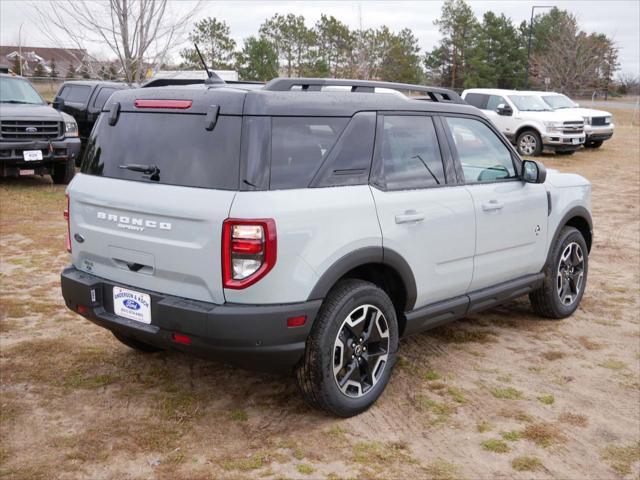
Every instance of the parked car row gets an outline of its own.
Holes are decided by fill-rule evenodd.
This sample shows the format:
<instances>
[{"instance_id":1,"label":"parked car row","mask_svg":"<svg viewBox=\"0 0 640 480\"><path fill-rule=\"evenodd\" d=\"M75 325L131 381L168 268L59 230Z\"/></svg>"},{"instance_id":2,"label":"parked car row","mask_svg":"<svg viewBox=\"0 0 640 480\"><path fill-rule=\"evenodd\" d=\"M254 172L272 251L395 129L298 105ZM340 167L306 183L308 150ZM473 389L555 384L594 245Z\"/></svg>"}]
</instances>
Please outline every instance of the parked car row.
<instances>
[{"instance_id":1,"label":"parked car row","mask_svg":"<svg viewBox=\"0 0 640 480\"><path fill-rule=\"evenodd\" d=\"M500 130L517 148L520 155L537 156L544 152L563 154L572 154L582 146L589 148L599 148L605 140L612 138L614 127L611 113L603 111L583 108L564 95L552 92L505 90L501 89L468 89L463 92L462 96L465 101L483 111Z\"/></svg>"}]
</instances>

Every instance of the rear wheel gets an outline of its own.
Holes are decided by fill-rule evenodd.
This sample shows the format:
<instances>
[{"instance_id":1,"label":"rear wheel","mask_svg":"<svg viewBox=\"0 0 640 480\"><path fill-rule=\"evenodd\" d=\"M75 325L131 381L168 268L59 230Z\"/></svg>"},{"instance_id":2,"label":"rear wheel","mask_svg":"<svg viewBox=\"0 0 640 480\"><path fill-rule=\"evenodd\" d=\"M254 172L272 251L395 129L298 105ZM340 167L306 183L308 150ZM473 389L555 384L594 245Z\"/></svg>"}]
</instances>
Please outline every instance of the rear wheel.
<instances>
[{"instance_id":1,"label":"rear wheel","mask_svg":"<svg viewBox=\"0 0 640 480\"><path fill-rule=\"evenodd\" d=\"M530 156L539 156L542 152L542 141L540 135L534 130L526 130L518 136L516 144L518 151L521 155Z\"/></svg>"},{"instance_id":2,"label":"rear wheel","mask_svg":"<svg viewBox=\"0 0 640 480\"><path fill-rule=\"evenodd\" d=\"M64 163L62 162L56 164L52 167L52 171L51 176L54 184L66 184L70 183L73 178L75 174L75 163L72 158L68 158Z\"/></svg>"},{"instance_id":3,"label":"rear wheel","mask_svg":"<svg viewBox=\"0 0 640 480\"><path fill-rule=\"evenodd\" d=\"M530 294L530 301L535 312L545 317L557 319L565 318L573 314L580 304L586 286L588 271L588 250L585 239L579 231L572 227L564 227L552 247L552 252L544 269L545 279L542 287Z\"/></svg>"},{"instance_id":4,"label":"rear wheel","mask_svg":"<svg viewBox=\"0 0 640 480\"><path fill-rule=\"evenodd\" d=\"M148 353L153 353L157 352L162 351L162 349L148 344L135 339L121 333L112 332L115 337L122 343L130 348L141 352Z\"/></svg>"},{"instance_id":5,"label":"rear wheel","mask_svg":"<svg viewBox=\"0 0 640 480\"><path fill-rule=\"evenodd\" d=\"M396 359L398 344L398 329L395 309L388 295L374 284L360 280L346 280L339 283L327 296L307 342L305 356L296 370L297 381L304 398L310 405L341 417L354 416L368 409L380 397L388 382Z\"/></svg>"},{"instance_id":6,"label":"rear wheel","mask_svg":"<svg viewBox=\"0 0 640 480\"><path fill-rule=\"evenodd\" d=\"M590 140L592 141L587 141L584 146L587 148L598 148L602 146L603 142L603 140Z\"/></svg>"}]
</instances>

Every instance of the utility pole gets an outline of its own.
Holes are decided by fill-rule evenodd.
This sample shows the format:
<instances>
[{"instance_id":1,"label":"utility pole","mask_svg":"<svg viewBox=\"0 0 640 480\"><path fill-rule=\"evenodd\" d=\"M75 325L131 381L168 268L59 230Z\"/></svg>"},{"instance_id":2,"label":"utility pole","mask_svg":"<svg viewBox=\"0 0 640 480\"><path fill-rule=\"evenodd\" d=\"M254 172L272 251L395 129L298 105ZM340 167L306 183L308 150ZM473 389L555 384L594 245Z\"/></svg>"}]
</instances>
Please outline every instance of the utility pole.
<instances>
[{"instance_id":1,"label":"utility pole","mask_svg":"<svg viewBox=\"0 0 640 480\"><path fill-rule=\"evenodd\" d=\"M528 81L530 66L530 59L532 40L532 34L534 15L534 10L537 8L541 9L542 8L554 8L554 6L532 6L531 11L531 15L529 33L528 38L527 61L525 75L524 84L524 88L527 89L529 84Z\"/></svg>"},{"instance_id":2,"label":"utility pole","mask_svg":"<svg viewBox=\"0 0 640 480\"><path fill-rule=\"evenodd\" d=\"M21 47L21 33L24 21L20 24L19 31L19 37L18 41L19 45L19 75L23 77L22 70L23 60L22 56Z\"/></svg>"}]
</instances>

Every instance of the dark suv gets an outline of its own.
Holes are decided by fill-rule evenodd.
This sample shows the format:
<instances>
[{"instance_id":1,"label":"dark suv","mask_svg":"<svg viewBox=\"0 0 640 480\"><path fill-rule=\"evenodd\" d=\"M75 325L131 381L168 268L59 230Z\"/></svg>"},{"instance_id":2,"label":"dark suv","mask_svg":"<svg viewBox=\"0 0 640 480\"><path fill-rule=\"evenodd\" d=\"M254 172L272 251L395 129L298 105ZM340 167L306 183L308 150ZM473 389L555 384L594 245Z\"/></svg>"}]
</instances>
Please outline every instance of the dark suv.
<instances>
[{"instance_id":1,"label":"dark suv","mask_svg":"<svg viewBox=\"0 0 640 480\"><path fill-rule=\"evenodd\" d=\"M50 174L55 184L68 184L75 174L75 159L79 156L80 148L77 124L72 117L51 107L47 103L27 80L18 76L0 74L0 177Z\"/></svg>"},{"instance_id":2,"label":"dark suv","mask_svg":"<svg viewBox=\"0 0 640 480\"><path fill-rule=\"evenodd\" d=\"M77 80L65 82L61 87L58 92L55 99L57 108L73 117L78 125L79 135L83 146L84 146L99 115L105 103L112 94L119 90L130 88L127 84L117 82L93 80Z\"/></svg>"},{"instance_id":3,"label":"dark suv","mask_svg":"<svg viewBox=\"0 0 640 480\"><path fill-rule=\"evenodd\" d=\"M68 244L72 264L62 274L62 293L68 307L111 332L123 343L142 352L170 348L219 358L255 368L295 369L300 389L310 404L341 416L355 415L369 407L384 391L397 358L399 339L529 293L534 310L545 317L564 318L576 311L586 287L591 240L590 183L578 175L549 172L540 163L522 159L488 119L450 90L361 80L274 79L263 87L219 84L135 89L115 92L106 103L88 142L81 171L68 188ZM429 100L416 100L399 92L408 90L424 93Z\"/></svg>"}]
</instances>

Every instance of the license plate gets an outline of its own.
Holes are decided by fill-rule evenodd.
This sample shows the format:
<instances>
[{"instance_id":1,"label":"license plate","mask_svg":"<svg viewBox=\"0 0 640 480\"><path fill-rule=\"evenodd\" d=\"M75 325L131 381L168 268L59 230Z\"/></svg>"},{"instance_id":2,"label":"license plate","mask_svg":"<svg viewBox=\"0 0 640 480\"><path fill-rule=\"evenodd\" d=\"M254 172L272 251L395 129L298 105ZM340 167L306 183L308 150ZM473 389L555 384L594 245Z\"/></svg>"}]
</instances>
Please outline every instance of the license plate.
<instances>
[{"instance_id":1,"label":"license plate","mask_svg":"<svg viewBox=\"0 0 640 480\"><path fill-rule=\"evenodd\" d=\"M30 175L34 175L35 174L35 170L33 169L22 169L19 171L19 175L24 176Z\"/></svg>"},{"instance_id":2,"label":"license plate","mask_svg":"<svg viewBox=\"0 0 640 480\"><path fill-rule=\"evenodd\" d=\"M23 157L25 161L39 161L43 160L43 155L41 150L27 150L23 151Z\"/></svg>"},{"instance_id":3,"label":"license plate","mask_svg":"<svg viewBox=\"0 0 640 480\"><path fill-rule=\"evenodd\" d=\"M147 324L151 324L151 300L150 295L118 287L113 287L113 297L114 313L118 316L137 321Z\"/></svg>"},{"instance_id":4,"label":"license plate","mask_svg":"<svg viewBox=\"0 0 640 480\"><path fill-rule=\"evenodd\" d=\"M580 138L574 138L573 137L572 142L575 146L575 144L580 144L582 143L582 139Z\"/></svg>"}]
</instances>

